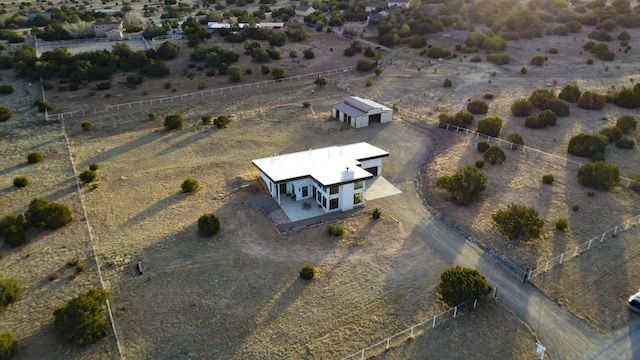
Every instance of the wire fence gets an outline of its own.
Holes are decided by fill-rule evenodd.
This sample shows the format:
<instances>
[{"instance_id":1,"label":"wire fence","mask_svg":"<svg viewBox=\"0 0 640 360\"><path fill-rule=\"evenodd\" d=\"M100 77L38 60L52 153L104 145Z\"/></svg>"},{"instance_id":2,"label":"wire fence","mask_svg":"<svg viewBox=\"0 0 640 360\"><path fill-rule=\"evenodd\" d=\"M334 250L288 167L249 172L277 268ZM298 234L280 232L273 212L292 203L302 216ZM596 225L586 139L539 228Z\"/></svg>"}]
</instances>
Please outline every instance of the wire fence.
<instances>
[{"instance_id":1,"label":"wire fence","mask_svg":"<svg viewBox=\"0 0 640 360\"><path fill-rule=\"evenodd\" d=\"M640 224L640 214L632 219L626 221L612 228L593 238L578 245L573 249L569 250L558 255L551 259L542 261L540 266L538 266L534 269L529 270L527 276L527 280L529 280L534 276L535 276L554 267L554 266L563 264L563 262L570 260L587 251L605 242L606 239L617 237L620 233L631 229Z\"/></svg>"},{"instance_id":2,"label":"wire fence","mask_svg":"<svg viewBox=\"0 0 640 360\"><path fill-rule=\"evenodd\" d=\"M392 348L400 345L407 340L426 333L437 326L456 318L459 309L471 307L474 309L478 306L478 298L458 305L419 323L405 329L389 337L344 358L342 360L358 358L362 360L367 359L382 353ZM493 291L493 299L497 298L497 286Z\"/></svg>"}]
</instances>

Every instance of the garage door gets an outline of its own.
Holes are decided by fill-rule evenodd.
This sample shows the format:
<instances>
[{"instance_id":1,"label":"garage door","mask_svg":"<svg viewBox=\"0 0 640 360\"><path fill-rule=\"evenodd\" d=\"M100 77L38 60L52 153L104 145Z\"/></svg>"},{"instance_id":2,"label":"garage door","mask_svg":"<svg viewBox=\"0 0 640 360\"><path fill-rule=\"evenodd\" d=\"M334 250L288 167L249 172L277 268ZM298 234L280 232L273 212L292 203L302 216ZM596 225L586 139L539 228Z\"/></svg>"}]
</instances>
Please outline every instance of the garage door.
<instances>
[{"instance_id":1,"label":"garage door","mask_svg":"<svg viewBox=\"0 0 640 360\"><path fill-rule=\"evenodd\" d=\"M365 168L365 170L369 172L375 176L379 175L378 174L378 167L372 167L368 168Z\"/></svg>"}]
</instances>

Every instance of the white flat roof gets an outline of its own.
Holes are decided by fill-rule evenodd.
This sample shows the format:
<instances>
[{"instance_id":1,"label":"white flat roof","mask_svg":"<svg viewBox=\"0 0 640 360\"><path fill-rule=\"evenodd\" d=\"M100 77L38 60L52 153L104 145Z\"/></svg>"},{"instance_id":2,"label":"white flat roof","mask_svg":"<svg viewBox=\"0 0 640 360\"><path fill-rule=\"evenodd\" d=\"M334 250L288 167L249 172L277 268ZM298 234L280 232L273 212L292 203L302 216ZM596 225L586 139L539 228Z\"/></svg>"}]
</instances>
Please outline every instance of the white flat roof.
<instances>
[{"instance_id":1,"label":"white flat roof","mask_svg":"<svg viewBox=\"0 0 640 360\"><path fill-rule=\"evenodd\" d=\"M273 181L277 183L310 177L325 186L341 183L371 178L372 174L358 166L361 161L389 156L388 152L364 142L340 146L334 146L316 149L311 149L299 152L275 155L270 157L252 160L252 163ZM344 174L347 168L353 173L353 178Z\"/></svg>"}]
</instances>

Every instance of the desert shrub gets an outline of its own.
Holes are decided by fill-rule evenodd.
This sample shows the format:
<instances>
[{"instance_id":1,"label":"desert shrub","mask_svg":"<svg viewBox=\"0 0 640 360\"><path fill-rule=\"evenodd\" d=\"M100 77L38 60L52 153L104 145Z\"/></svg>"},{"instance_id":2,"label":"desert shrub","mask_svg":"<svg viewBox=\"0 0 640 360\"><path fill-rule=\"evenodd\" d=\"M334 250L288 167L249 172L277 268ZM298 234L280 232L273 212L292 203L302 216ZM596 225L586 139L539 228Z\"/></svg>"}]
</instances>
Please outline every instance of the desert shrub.
<instances>
[{"instance_id":1,"label":"desert shrub","mask_svg":"<svg viewBox=\"0 0 640 360\"><path fill-rule=\"evenodd\" d=\"M564 86L560 93L559 92L558 98L566 101L570 103L574 103L577 101L581 94L581 92L578 86L574 84L570 84L565 86Z\"/></svg>"},{"instance_id":2,"label":"desert shrub","mask_svg":"<svg viewBox=\"0 0 640 360\"><path fill-rule=\"evenodd\" d=\"M111 84L111 82L109 81L104 81L106 82L101 82L95 85L96 90L106 90L110 88Z\"/></svg>"},{"instance_id":3,"label":"desert shrub","mask_svg":"<svg viewBox=\"0 0 640 360\"><path fill-rule=\"evenodd\" d=\"M271 74L274 79L281 79L285 77L285 69L282 67L273 67L271 70Z\"/></svg>"},{"instance_id":4,"label":"desert shrub","mask_svg":"<svg viewBox=\"0 0 640 360\"><path fill-rule=\"evenodd\" d=\"M90 122L86 121L81 124L82 129L85 131L91 130L93 128L93 124Z\"/></svg>"},{"instance_id":5,"label":"desert shrub","mask_svg":"<svg viewBox=\"0 0 640 360\"><path fill-rule=\"evenodd\" d=\"M311 106L311 102L307 101L303 101L303 107L308 108Z\"/></svg>"},{"instance_id":6,"label":"desert shrub","mask_svg":"<svg viewBox=\"0 0 640 360\"><path fill-rule=\"evenodd\" d=\"M542 180L543 184L552 184L554 181L554 176L551 174L546 174L542 176Z\"/></svg>"},{"instance_id":7,"label":"desert shrub","mask_svg":"<svg viewBox=\"0 0 640 360\"><path fill-rule=\"evenodd\" d=\"M443 83L443 87L447 88L452 86L452 81L448 78L446 78Z\"/></svg>"},{"instance_id":8,"label":"desert shrub","mask_svg":"<svg viewBox=\"0 0 640 360\"><path fill-rule=\"evenodd\" d=\"M173 113L166 116L165 115L164 124L165 128L169 130L174 130L183 128L184 122L182 114L177 113Z\"/></svg>"},{"instance_id":9,"label":"desert shrub","mask_svg":"<svg viewBox=\"0 0 640 360\"><path fill-rule=\"evenodd\" d=\"M541 108L546 102L552 99L555 99L555 95L552 90L544 89L535 89L532 93L529 98L533 107L537 108Z\"/></svg>"},{"instance_id":10,"label":"desert shrub","mask_svg":"<svg viewBox=\"0 0 640 360\"><path fill-rule=\"evenodd\" d=\"M304 265L299 272L299 277L304 280L310 280L314 279L317 273L317 271L315 267L311 265Z\"/></svg>"},{"instance_id":11,"label":"desert shrub","mask_svg":"<svg viewBox=\"0 0 640 360\"><path fill-rule=\"evenodd\" d=\"M426 47L427 43L426 39L421 35L413 35L409 40L409 47L412 48L416 49Z\"/></svg>"},{"instance_id":12,"label":"desert shrub","mask_svg":"<svg viewBox=\"0 0 640 360\"><path fill-rule=\"evenodd\" d=\"M0 122L2 122L6 121L10 119L12 115L11 109L5 106L0 106Z\"/></svg>"},{"instance_id":13,"label":"desert shrub","mask_svg":"<svg viewBox=\"0 0 640 360\"><path fill-rule=\"evenodd\" d=\"M492 222L495 229L508 239L515 241L522 240L526 241L535 239L540 237L544 221L540 216L538 212L535 208L511 203L506 209L501 209L495 212L492 216Z\"/></svg>"},{"instance_id":14,"label":"desert shrub","mask_svg":"<svg viewBox=\"0 0 640 360\"><path fill-rule=\"evenodd\" d=\"M2 84L4 85L0 85L0 94L8 94L13 93L14 89L13 89L12 85L6 84Z\"/></svg>"},{"instance_id":15,"label":"desert shrub","mask_svg":"<svg viewBox=\"0 0 640 360\"><path fill-rule=\"evenodd\" d=\"M635 118L633 116L629 115L624 115L617 119L616 123L616 127L618 127L623 133L628 134L632 132L636 129L637 122Z\"/></svg>"},{"instance_id":16,"label":"desert shrub","mask_svg":"<svg viewBox=\"0 0 640 360\"><path fill-rule=\"evenodd\" d=\"M527 73L527 68L523 66L520 70L520 73L524 75L525 74Z\"/></svg>"},{"instance_id":17,"label":"desert shrub","mask_svg":"<svg viewBox=\"0 0 640 360\"><path fill-rule=\"evenodd\" d=\"M475 56L470 59L470 62L477 63L482 61L482 58L479 56Z\"/></svg>"},{"instance_id":18,"label":"desert shrub","mask_svg":"<svg viewBox=\"0 0 640 360\"><path fill-rule=\"evenodd\" d=\"M484 166L484 160L482 159L478 159L477 161L476 159L475 166L478 168L483 168Z\"/></svg>"},{"instance_id":19,"label":"desert shrub","mask_svg":"<svg viewBox=\"0 0 640 360\"><path fill-rule=\"evenodd\" d=\"M467 301L475 300L490 293L493 289L484 276L474 269L458 266L444 270L440 277L441 281L438 288L442 300L450 306L456 306Z\"/></svg>"},{"instance_id":20,"label":"desert shrub","mask_svg":"<svg viewBox=\"0 0 640 360\"><path fill-rule=\"evenodd\" d=\"M492 93L486 93L483 95L483 99L490 100L494 98L494 94Z\"/></svg>"},{"instance_id":21,"label":"desert shrub","mask_svg":"<svg viewBox=\"0 0 640 360\"><path fill-rule=\"evenodd\" d=\"M364 59L360 59L357 63L356 68L359 71L369 71L375 68L377 65L376 61L373 61L368 59L362 58Z\"/></svg>"},{"instance_id":22,"label":"desert shrub","mask_svg":"<svg viewBox=\"0 0 640 360\"><path fill-rule=\"evenodd\" d=\"M442 47L438 46L432 46L428 49L427 54L429 58L435 59L446 58L450 56L451 52L448 50Z\"/></svg>"},{"instance_id":23,"label":"desert shrub","mask_svg":"<svg viewBox=\"0 0 640 360\"><path fill-rule=\"evenodd\" d=\"M441 123L452 125L464 128L466 128L472 123L474 119L473 114L465 110L462 110L453 115L449 113L441 113L438 118Z\"/></svg>"},{"instance_id":24,"label":"desert shrub","mask_svg":"<svg viewBox=\"0 0 640 360\"><path fill-rule=\"evenodd\" d=\"M261 70L262 74L266 74L265 75L270 73L271 71L271 70L268 65L263 64L262 66L261 64Z\"/></svg>"},{"instance_id":25,"label":"desert shrub","mask_svg":"<svg viewBox=\"0 0 640 360\"><path fill-rule=\"evenodd\" d=\"M110 294L105 290L94 288L83 292L62 306L58 307L53 314L55 318L54 323L55 328L64 336L75 343L80 345L94 342L106 335L109 329L109 324L106 318L105 305Z\"/></svg>"},{"instance_id":26,"label":"desert shrub","mask_svg":"<svg viewBox=\"0 0 640 360\"><path fill-rule=\"evenodd\" d=\"M231 120L228 116L224 115L220 115L214 119L214 125L219 129L221 129L229 127L231 123Z\"/></svg>"},{"instance_id":27,"label":"desert shrub","mask_svg":"<svg viewBox=\"0 0 640 360\"><path fill-rule=\"evenodd\" d=\"M476 131L482 134L493 137L499 137L502 127L502 119L495 117L487 117L487 118L480 120L478 123Z\"/></svg>"},{"instance_id":28,"label":"desert shrub","mask_svg":"<svg viewBox=\"0 0 640 360\"><path fill-rule=\"evenodd\" d=\"M533 110L533 106L531 102L528 98L519 98L514 101L511 105L511 109L512 115L520 117L529 116Z\"/></svg>"},{"instance_id":29,"label":"desert shrub","mask_svg":"<svg viewBox=\"0 0 640 360\"><path fill-rule=\"evenodd\" d=\"M3 217L0 221L0 235L4 238L4 242L10 247L16 247L22 245L26 240L25 226L27 225L25 218L23 214L14 215L12 214L8 214Z\"/></svg>"},{"instance_id":30,"label":"desert shrub","mask_svg":"<svg viewBox=\"0 0 640 360\"><path fill-rule=\"evenodd\" d=\"M206 114L202 116L201 119L204 125L209 125L213 123L213 116L210 114Z\"/></svg>"},{"instance_id":31,"label":"desert shrub","mask_svg":"<svg viewBox=\"0 0 640 360\"><path fill-rule=\"evenodd\" d=\"M536 115L529 115L525 120L525 125L527 128L538 129L543 128L547 126L546 120L542 119L540 119L540 117Z\"/></svg>"},{"instance_id":32,"label":"desert shrub","mask_svg":"<svg viewBox=\"0 0 640 360\"><path fill-rule=\"evenodd\" d=\"M608 42L613 40L612 36L604 29L598 29L591 32L586 36L590 39L591 39L599 41L603 41Z\"/></svg>"},{"instance_id":33,"label":"desert shrub","mask_svg":"<svg viewBox=\"0 0 640 360\"><path fill-rule=\"evenodd\" d=\"M565 218L560 218L556 220L555 224L555 228L558 230L563 231L567 229L568 227L568 220Z\"/></svg>"},{"instance_id":34,"label":"desert shrub","mask_svg":"<svg viewBox=\"0 0 640 360\"><path fill-rule=\"evenodd\" d=\"M617 140L621 139L622 135L622 132L618 127L614 126L606 126L599 131L599 134L603 135L607 137L610 143L616 142Z\"/></svg>"},{"instance_id":35,"label":"desert shrub","mask_svg":"<svg viewBox=\"0 0 640 360\"><path fill-rule=\"evenodd\" d=\"M586 64L588 65L592 65L594 63L593 59L589 58L588 60L587 58Z\"/></svg>"},{"instance_id":36,"label":"desert shrub","mask_svg":"<svg viewBox=\"0 0 640 360\"><path fill-rule=\"evenodd\" d=\"M327 232L329 236L336 237L342 237L344 234L344 227L339 224L335 223L333 224L329 224L327 227Z\"/></svg>"},{"instance_id":37,"label":"desert shrub","mask_svg":"<svg viewBox=\"0 0 640 360\"><path fill-rule=\"evenodd\" d=\"M618 166L602 161L597 161L595 162L589 162L584 164L578 171L578 182L585 186L598 189L609 190L617 185L620 180L620 172Z\"/></svg>"},{"instance_id":38,"label":"desert shrub","mask_svg":"<svg viewBox=\"0 0 640 360\"><path fill-rule=\"evenodd\" d=\"M618 148L623 149L631 149L633 148L635 144L634 140L630 139L622 138L615 142L615 146Z\"/></svg>"},{"instance_id":39,"label":"desert shrub","mask_svg":"<svg viewBox=\"0 0 640 360\"><path fill-rule=\"evenodd\" d=\"M630 185L631 189L632 189L637 192L640 192L640 171L635 171L630 177L630 178L633 182Z\"/></svg>"},{"instance_id":40,"label":"desert shrub","mask_svg":"<svg viewBox=\"0 0 640 360\"><path fill-rule=\"evenodd\" d=\"M617 40L623 41L627 41L630 40L630 35L627 31L623 31L619 33L617 37Z\"/></svg>"},{"instance_id":41,"label":"desert shrub","mask_svg":"<svg viewBox=\"0 0 640 360\"><path fill-rule=\"evenodd\" d=\"M571 33L575 33L579 32L582 28L582 24L579 21L575 20L571 20L565 23L569 32Z\"/></svg>"},{"instance_id":42,"label":"desert shrub","mask_svg":"<svg viewBox=\"0 0 640 360\"><path fill-rule=\"evenodd\" d=\"M314 82L315 85L321 88L327 85L327 80L323 77L319 77L315 79ZM376 70L378 70L377 68Z\"/></svg>"},{"instance_id":43,"label":"desert shrub","mask_svg":"<svg viewBox=\"0 0 640 360\"><path fill-rule=\"evenodd\" d=\"M237 82L241 81L243 73L243 71L242 67L235 65L227 68L226 74L230 76L230 80L233 82Z\"/></svg>"},{"instance_id":44,"label":"desert shrub","mask_svg":"<svg viewBox=\"0 0 640 360\"><path fill-rule=\"evenodd\" d=\"M24 176L19 176L14 178L13 183L14 187L25 187L30 184L30 181L28 177Z\"/></svg>"},{"instance_id":45,"label":"desert shrub","mask_svg":"<svg viewBox=\"0 0 640 360\"><path fill-rule=\"evenodd\" d=\"M376 70L375 68L374 72L376 76L380 76L381 72L382 74L383 69L379 67L376 67Z\"/></svg>"},{"instance_id":46,"label":"desert shrub","mask_svg":"<svg viewBox=\"0 0 640 360\"><path fill-rule=\"evenodd\" d=\"M470 205L473 201L481 192L485 190L488 182L486 175L482 172L471 166L466 166L461 168L454 174L450 176L443 176L437 179L437 187L449 192L460 205Z\"/></svg>"},{"instance_id":47,"label":"desert shrub","mask_svg":"<svg viewBox=\"0 0 640 360\"><path fill-rule=\"evenodd\" d=\"M522 135L518 133L510 133L506 138L506 140L516 145L522 146L523 144L524 146L524 139ZM518 147L519 146L515 146L514 149L517 149Z\"/></svg>"},{"instance_id":48,"label":"desert shrub","mask_svg":"<svg viewBox=\"0 0 640 360\"><path fill-rule=\"evenodd\" d=\"M604 96L594 92L588 91L584 91L579 97L577 101L577 106L584 109L591 110L599 110L605 107L606 100Z\"/></svg>"},{"instance_id":49,"label":"desert shrub","mask_svg":"<svg viewBox=\"0 0 640 360\"><path fill-rule=\"evenodd\" d=\"M34 100L34 104L38 109L38 111L41 112L49 111L52 109L50 105L47 101L43 100L36 100L35 102Z\"/></svg>"},{"instance_id":50,"label":"desert shrub","mask_svg":"<svg viewBox=\"0 0 640 360\"><path fill-rule=\"evenodd\" d=\"M27 161L30 163L38 163L43 161L43 155L39 152L32 152L27 155Z\"/></svg>"},{"instance_id":51,"label":"desert shrub","mask_svg":"<svg viewBox=\"0 0 640 360\"><path fill-rule=\"evenodd\" d=\"M220 228L220 223L219 219L214 214L210 213L202 214L198 220L198 228L200 233L204 236L208 237L213 236L217 234Z\"/></svg>"},{"instance_id":52,"label":"desert shrub","mask_svg":"<svg viewBox=\"0 0 640 360\"><path fill-rule=\"evenodd\" d=\"M19 282L14 278L0 278L0 312L4 311L8 305L18 300L23 290Z\"/></svg>"},{"instance_id":53,"label":"desert shrub","mask_svg":"<svg viewBox=\"0 0 640 360\"><path fill-rule=\"evenodd\" d=\"M486 59L487 61L498 65L509 64L510 60L510 58L508 54L504 53L490 53L492 54L488 54Z\"/></svg>"},{"instance_id":54,"label":"desert shrub","mask_svg":"<svg viewBox=\"0 0 640 360\"><path fill-rule=\"evenodd\" d=\"M632 89L625 86L623 86L614 94L612 101L617 105L624 108L631 109L635 109L640 107L640 94Z\"/></svg>"},{"instance_id":55,"label":"desert shrub","mask_svg":"<svg viewBox=\"0 0 640 360\"><path fill-rule=\"evenodd\" d=\"M379 208L376 207L372 212L372 218L377 220L381 218L382 212Z\"/></svg>"},{"instance_id":56,"label":"desert shrub","mask_svg":"<svg viewBox=\"0 0 640 360\"><path fill-rule=\"evenodd\" d=\"M72 215L70 209L63 204L52 202L51 203L44 199L40 198L34 198L30 203L27 211L25 215L27 221L30 226L39 227L44 227L52 229L57 229L62 227L72 221Z\"/></svg>"},{"instance_id":57,"label":"desert shrub","mask_svg":"<svg viewBox=\"0 0 640 360\"><path fill-rule=\"evenodd\" d=\"M350 57L355 55L355 52L352 47L348 47L346 48L345 48L343 53L344 55L345 56Z\"/></svg>"},{"instance_id":58,"label":"desert shrub","mask_svg":"<svg viewBox=\"0 0 640 360\"><path fill-rule=\"evenodd\" d=\"M543 65L545 61L545 57L541 55L535 55L530 61L530 65L537 66L543 66Z\"/></svg>"},{"instance_id":59,"label":"desert shrub","mask_svg":"<svg viewBox=\"0 0 640 360\"><path fill-rule=\"evenodd\" d=\"M558 54L558 49L556 48L551 48L547 51L551 54Z\"/></svg>"},{"instance_id":60,"label":"desert shrub","mask_svg":"<svg viewBox=\"0 0 640 360\"><path fill-rule=\"evenodd\" d=\"M148 113L148 120L151 121L156 120L157 116L155 113Z\"/></svg>"},{"instance_id":61,"label":"desert shrub","mask_svg":"<svg viewBox=\"0 0 640 360\"><path fill-rule=\"evenodd\" d=\"M570 105L567 101L560 99L554 99L547 100L541 108L543 110L549 110L553 112L557 117L566 117L570 115Z\"/></svg>"},{"instance_id":62,"label":"desert shrub","mask_svg":"<svg viewBox=\"0 0 640 360\"><path fill-rule=\"evenodd\" d=\"M572 210L574 211L578 211L579 209L579 204L577 203L573 203L571 207Z\"/></svg>"},{"instance_id":63,"label":"desert shrub","mask_svg":"<svg viewBox=\"0 0 640 360\"><path fill-rule=\"evenodd\" d=\"M482 153L486 152L491 146L488 142L483 140L484 141L480 141L477 145L477 150Z\"/></svg>"},{"instance_id":64,"label":"desert shrub","mask_svg":"<svg viewBox=\"0 0 640 360\"><path fill-rule=\"evenodd\" d=\"M591 158L597 154L604 154L605 147L608 143L608 138L602 135L578 134L570 139L568 147L568 153L577 156L586 157Z\"/></svg>"},{"instance_id":65,"label":"desert shrub","mask_svg":"<svg viewBox=\"0 0 640 360\"><path fill-rule=\"evenodd\" d=\"M95 171L88 169L79 174L79 179L83 182L87 184L92 182L97 178L97 174L96 171Z\"/></svg>"},{"instance_id":66,"label":"desert shrub","mask_svg":"<svg viewBox=\"0 0 640 360\"><path fill-rule=\"evenodd\" d=\"M99 168L99 164L98 164L94 162L89 165L89 169L93 171L97 171Z\"/></svg>"},{"instance_id":67,"label":"desert shrub","mask_svg":"<svg viewBox=\"0 0 640 360\"><path fill-rule=\"evenodd\" d=\"M306 59L312 59L316 56L311 48L307 48L303 50L303 57Z\"/></svg>"},{"instance_id":68,"label":"desert shrub","mask_svg":"<svg viewBox=\"0 0 640 360\"><path fill-rule=\"evenodd\" d=\"M492 164L501 164L506 160L506 156L503 151L499 146L495 145L491 146L488 150L484 152L483 157L484 161L489 163Z\"/></svg>"},{"instance_id":69,"label":"desert shrub","mask_svg":"<svg viewBox=\"0 0 640 360\"><path fill-rule=\"evenodd\" d=\"M555 126L557 119L556 115L553 111L549 110L545 110L543 111L542 111L537 115L540 121L544 123L547 126Z\"/></svg>"},{"instance_id":70,"label":"desert shrub","mask_svg":"<svg viewBox=\"0 0 640 360\"><path fill-rule=\"evenodd\" d=\"M198 181L193 178L189 177L185 179L181 185L182 192L184 193L191 194L196 192L200 189L200 185Z\"/></svg>"},{"instance_id":71,"label":"desert shrub","mask_svg":"<svg viewBox=\"0 0 640 360\"><path fill-rule=\"evenodd\" d=\"M17 352L18 348L18 344L17 340L14 335L10 332L0 332L0 360L8 360L12 359Z\"/></svg>"},{"instance_id":72,"label":"desert shrub","mask_svg":"<svg viewBox=\"0 0 640 360\"><path fill-rule=\"evenodd\" d=\"M371 87L373 83L372 82L372 81L368 79L365 83L366 88L367 87Z\"/></svg>"},{"instance_id":73,"label":"desert shrub","mask_svg":"<svg viewBox=\"0 0 640 360\"><path fill-rule=\"evenodd\" d=\"M127 84L132 85L138 85L142 83L143 81L143 76L139 75L128 75L127 77L126 75L126 80Z\"/></svg>"},{"instance_id":74,"label":"desert shrub","mask_svg":"<svg viewBox=\"0 0 640 360\"><path fill-rule=\"evenodd\" d=\"M488 106L484 101L475 99L470 101L469 101L467 105L467 111L468 111L473 114L486 114L488 110Z\"/></svg>"}]
</instances>

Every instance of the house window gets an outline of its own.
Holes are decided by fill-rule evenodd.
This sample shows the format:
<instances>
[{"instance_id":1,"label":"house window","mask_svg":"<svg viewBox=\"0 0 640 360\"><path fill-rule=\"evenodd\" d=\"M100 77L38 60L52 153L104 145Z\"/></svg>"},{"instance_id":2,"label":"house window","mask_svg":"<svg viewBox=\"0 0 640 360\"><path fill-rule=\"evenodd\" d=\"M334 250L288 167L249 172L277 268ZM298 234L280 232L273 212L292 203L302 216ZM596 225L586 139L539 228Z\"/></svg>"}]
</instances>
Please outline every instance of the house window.
<instances>
[{"instance_id":1,"label":"house window","mask_svg":"<svg viewBox=\"0 0 640 360\"><path fill-rule=\"evenodd\" d=\"M338 194L339 192L339 185L331 185L329 188L329 194L331 195Z\"/></svg>"},{"instance_id":2,"label":"house window","mask_svg":"<svg viewBox=\"0 0 640 360\"><path fill-rule=\"evenodd\" d=\"M359 182L355 182L354 187L354 189L362 189L364 185L364 181L357 181Z\"/></svg>"},{"instance_id":3,"label":"house window","mask_svg":"<svg viewBox=\"0 0 640 360\"><path fill-rule=\"evenodd\" d=\"M327 204L326 198L327 197L322 196L322 205L325 209Z\"/></svg>"},{"instance_id":4,"label":"house window","mask_svg":"<svg viewBox=\"0 0 640 360\"><path fill-rule=\"evenodd\" d=\"M337 209L339 205L339 199L337 198L330 200L329 209Z\"/></svg>"},{"instance_id":5,"label":"house window","mask_svg":"<svg viewBox=\"0 0 640 360\"><path fill-rule=\"evenodd\" d=\"M302 197L304 198L308 197L308 188L309 187L305 186L303 187L302 188Z\"/></svg>"},{"instance_id":6,"label":"house window","mask_svg":"<svg viewBox=\"0 0 640 360\"><path fill-rule=\"evenodd\" d=\"M354 204L361 204L362 202L362 195L361 193L357 193L355 194L354 195Z\"/></svg>"}]
</instances>

